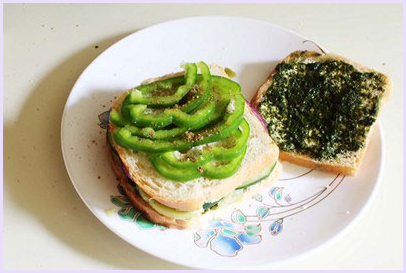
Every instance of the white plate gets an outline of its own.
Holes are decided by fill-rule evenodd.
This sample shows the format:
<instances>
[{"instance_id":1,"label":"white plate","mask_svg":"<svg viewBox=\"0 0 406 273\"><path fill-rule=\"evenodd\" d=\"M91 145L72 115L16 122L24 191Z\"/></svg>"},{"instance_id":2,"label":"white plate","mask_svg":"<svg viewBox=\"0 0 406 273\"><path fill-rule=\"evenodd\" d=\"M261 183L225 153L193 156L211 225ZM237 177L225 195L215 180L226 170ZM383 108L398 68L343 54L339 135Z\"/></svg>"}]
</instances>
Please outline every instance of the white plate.
<instances>
[{"instance_id":1,"label":"white plate","mask_svg":"<svg viewBox=\"0 0 406 273\"><path fill-rule=\"evenodd\" d=\"M153 255L175 263L198 268L238 268L275 263L308 252L335 237L353 222L369 202L377 186L383 163L383 138L379 125L375 130L360 173L354 178L338 176L285 163L282 178L274 184L273 188L240 206L222 223L216 223L211 229L197 232L165 229L147 222L132 208L124 203L121 208L111 203L110 196L118 196L117 183L111 170L106 150L104 130L98 127L98 114L107 110L115 96L149 78L177 71L180 63L203 60L207 63L215 63L232 68L237 74L235 80L241 83L244 95L249 99L274 67L276 62L295 50L319 50L311 42L303 43L306 39L293 32L265 22L248 19L228 17L196 17L178 20L156 25L130 35L109 48L90 64L77 81L66 103L61 126L63 156L70 178L78 193L94 215L116 234L131 244ZM125 221L117 212L132 219Z\"/></svg>"}]
</instances>

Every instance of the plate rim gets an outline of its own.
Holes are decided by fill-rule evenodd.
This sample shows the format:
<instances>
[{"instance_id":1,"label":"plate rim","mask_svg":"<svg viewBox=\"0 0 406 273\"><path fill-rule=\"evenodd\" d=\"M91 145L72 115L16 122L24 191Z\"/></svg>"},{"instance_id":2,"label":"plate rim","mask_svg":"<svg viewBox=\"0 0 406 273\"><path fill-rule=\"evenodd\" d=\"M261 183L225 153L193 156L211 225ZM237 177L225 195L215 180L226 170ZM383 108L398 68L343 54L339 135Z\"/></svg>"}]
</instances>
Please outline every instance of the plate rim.
<instances>
[{"instance_id":1,"label":"plate rim","mask_svg":"<svg viewBox=\"0 0 406 273\"><path fill-rule=\"evenodd\" d=\"M60 132L61 147L64 164L70 180L77 194L96 218L112 232L124 241L141 251L170 263L197 269L214 269L218 268L208 266L203 267L182 262L172 260L162 255L158 252L154 253L154 251L146 250L134 242L130 242L116 230L114 230L113 225L109 221L104 221L94 212L92 207L89 202L78 189L78 185L73 179L64 147L65 143L63 131L66 126L66 115L69 102L73 91L91 66L105 54L118 44L129 38L160 27L167 24L171 24L183 21L201 19L214 20L212 19L241 20L250 21L254 23L266 25L294 35L305 40L311 41L325 51L330 52L326 48L302 35L290 29L264 20L241 16L236 16L204 15L202 16L189 16L161 22L147 26L120 39L108 47L89 63L76 80L71 89L64 105L61 119ZM378 173L373 187L370 194L360 209L348 224L337 233L316 246L291 257L284 258L279 261L254 265L243 265L222 267L222 269L235 269L262 268L266 266L277 266L300 260L312 255L324 248L333 244L348 233L360 220L368 210L375 199L381 184L383 172L384 164L386 160L385 142L381 120L379 118L373 129L378 131L380 143L380 160Z\"/></svg>"}]
</instances>

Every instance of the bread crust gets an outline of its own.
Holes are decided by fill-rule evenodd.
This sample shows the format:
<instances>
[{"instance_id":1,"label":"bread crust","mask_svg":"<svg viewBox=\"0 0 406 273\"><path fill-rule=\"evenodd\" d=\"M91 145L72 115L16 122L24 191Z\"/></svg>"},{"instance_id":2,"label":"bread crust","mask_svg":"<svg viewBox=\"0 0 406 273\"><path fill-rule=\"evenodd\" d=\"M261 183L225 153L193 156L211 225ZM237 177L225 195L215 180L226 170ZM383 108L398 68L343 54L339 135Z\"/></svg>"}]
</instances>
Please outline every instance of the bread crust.
<instances>
[{"instance_id":1,"label":"bread crust","mask_svg":"<svg viewBox=\"0 0 406 273\"><path fill-rule=\"evenodd\" d=\"M267 147L268 152L263 154L263 157L256 162L251 162L252 166L241 168L230 182L231 183L222 183L216 187L215 191L210 192L210 201L204 196L196 196L192 198L186 198L178 199L165 196L151 186L148 181L146 181L140 177L136 170L134 170L126 160L124 156L126 149L113 142L114 147L121 159L121 162L129 173L130 178L147 194L160 203L172 208L183 211L194 211L200 209L205 202L210 202L218 200L227 194L233 191L236 187L240 186L241 177L254 177L258 172L258 170L263 171L277 161L279 156L279 149L269 136L269 144ZM111 108L120 111L120 107L127 94L127 91L119 96L113 104ZM165 79L181 75L184 73L179 72L148 80L148 82ZM255 121L260 130L264 130L259 120L255 116ZM112 123L109 123L109 130L114 133L115 127Z\"/></svg>"},{"instance_id":2,"label":"bread crust","mask_svg":"<svg viewBox=\"0 0 406 273\"><path fill-rule=\"evenodd\" d=\"M363 148L359 150L355 158L355 163L350 165L343 164L338 162L330 162L317 160L305 155L292 152L279 151L279 159L285 161L311 168L315 168L334 173L340 173L344 175L355 176L358 170L370 142L371 136L376 124L374 124L369 131ZM384 82L384 86L385 90L382 97L377 115L377 118L381 114L383 107L387 102L391 95L392 85L392 81L387 75L364 66L345 57L332 53L325 54L312 51L294 51L278 63L287 63L291 61L315 60L319 62L323 62L329 60L340 60L352 65L361 72L373 72L383 74ZM267 91L272 82L272 80L276 72L274 69L267 78L264 83L259 86L256 93L251 100L251 105L256 109Z\"/></svg>"}]
</instances>

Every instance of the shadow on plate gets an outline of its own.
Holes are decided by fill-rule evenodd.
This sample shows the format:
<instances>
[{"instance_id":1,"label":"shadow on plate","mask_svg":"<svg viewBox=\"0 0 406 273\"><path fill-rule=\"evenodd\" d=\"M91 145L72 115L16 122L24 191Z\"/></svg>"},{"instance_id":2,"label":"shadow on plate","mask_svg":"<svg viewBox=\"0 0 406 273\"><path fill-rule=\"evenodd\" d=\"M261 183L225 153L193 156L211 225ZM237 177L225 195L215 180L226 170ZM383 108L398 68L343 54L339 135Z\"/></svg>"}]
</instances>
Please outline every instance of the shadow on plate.
<instances>
[{"instance_id":1,"label":"shadow on plate","mask_svg":"<svg viewBox=\"0 0 406 273\"><path fill-rule=\"evenodd\" d=\"M116 236L100 222L87 208L77 194L67 175L62 156L60 138L60 124L64 105L71 89L80 74L100 52L131 33L124 33L98 43L99 49L90 46L72 55L46 75L32 91L29 97L23 105L17 119L4 125L4 187L5 195L12 201L14 206L25 211L20 215L31 214L26 217L33 217L41 223L47 231L74 250L102 262L111 265L105 267L117 267L125 269L181 269L185 268L163 261L133 247ZM6 205L3 212L8 213Z\"/></svg>"}]
</instances>

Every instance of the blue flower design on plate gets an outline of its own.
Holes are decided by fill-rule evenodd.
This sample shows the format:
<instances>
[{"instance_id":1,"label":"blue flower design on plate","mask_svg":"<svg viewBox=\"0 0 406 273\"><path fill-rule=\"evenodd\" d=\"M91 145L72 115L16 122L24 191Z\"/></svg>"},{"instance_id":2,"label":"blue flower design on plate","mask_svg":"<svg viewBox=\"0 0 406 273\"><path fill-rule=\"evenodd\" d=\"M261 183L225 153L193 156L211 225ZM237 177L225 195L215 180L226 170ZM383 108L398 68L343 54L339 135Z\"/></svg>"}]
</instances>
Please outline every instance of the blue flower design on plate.
<instances>
[{"instance_id":1,"label":"blue flower design on plate","mask_svg":"<svg viewBox=\"0 0 406 273\"><path fill-rule=\"evenodd\" d=\"M263 238L259 234L262 228L260 223L256 224L246 225L246 216L239 210L235 210L231 216L232 222L224 221L213 222L208 229L199 231L195 233L194 240L195 244L202 248L208 247L213 251L221 256L230 257L236 256L241 249L243 249L243 245L256 244L261 242Z\"/></svg>"},{"instance_id":2,"label":"blue flower design on plate","mask_svg":"<svg viewBox=\"0 0 406 273\"><path fill-rule=\"evenodd\" d=\"M270 225L269 230L272 235L277 235L282 231L283 225L283 219L279 219L277 220Z\"/></svg>"}]
</instances>

